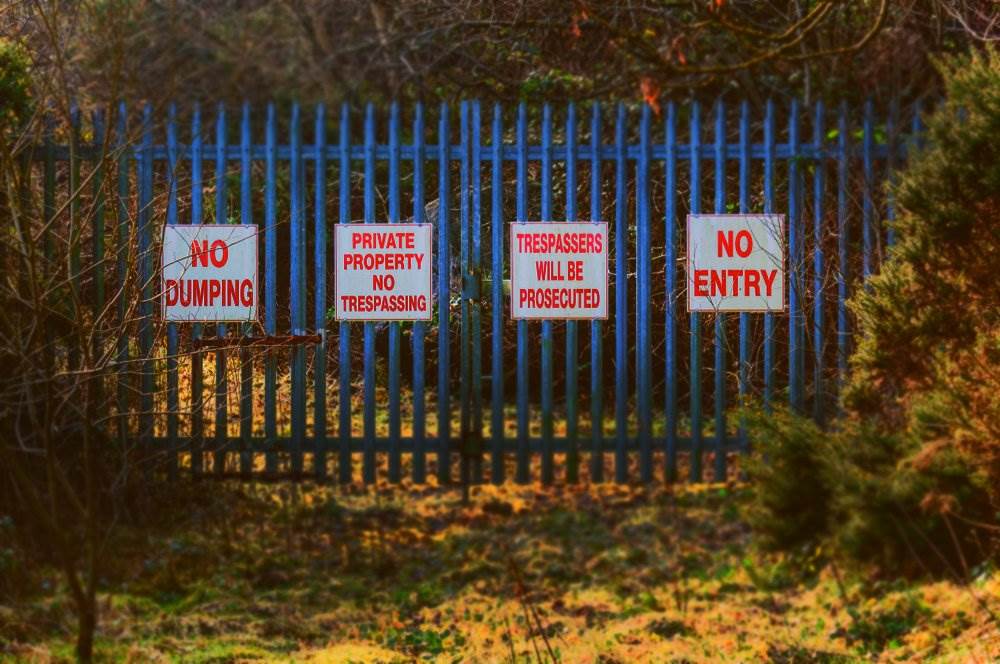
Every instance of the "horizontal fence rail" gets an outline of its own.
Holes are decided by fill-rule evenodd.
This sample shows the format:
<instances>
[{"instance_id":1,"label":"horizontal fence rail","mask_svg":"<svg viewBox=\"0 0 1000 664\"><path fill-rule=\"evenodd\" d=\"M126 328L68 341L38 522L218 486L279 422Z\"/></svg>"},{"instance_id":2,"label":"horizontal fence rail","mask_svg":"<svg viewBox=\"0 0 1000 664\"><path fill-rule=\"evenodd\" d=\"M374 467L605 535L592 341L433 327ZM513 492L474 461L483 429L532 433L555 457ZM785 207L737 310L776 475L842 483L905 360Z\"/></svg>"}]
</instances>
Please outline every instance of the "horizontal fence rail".
<instances>
[{"instance_id":1,"label":"horizontal fence rail","mask_svg":"<svg viewBox=\"0 0 1000 664\"><path fill-rule=\"evenodd\" d=\"M76 108L67 132L52 126L32 156L43 176L45 218L58 219L60 191L89 199L95 210L86 249L74 260L91 262L91 270L72 268L97 309L134 271L142 287L134 335L111 339L118 373L115 414L119 435L152 452L171 478L183 472L198 476L357 480L470 481L603 481L609 463L616 481L724 480L732 474L729 458L747 451L752 441L732 409L754 398L769 408L780 401L822 423L834 411L850 353L851 320L846 303L863 278L876 271L892 236L893 200L885 185L921 134L919 104L904 126L895 103L877 120L873 102L859 109L767 102L755 115L747 101L729 107L720 100L711 105L665 103L661 109L620 104L486 106L474 101L402 110L401 105L302 109L199 107L94 112L87 133ZM783 314L687 314L684 305L684 219L688 213L782 213L787 216L788 312ZM434 320L411 323L334 322L331 315L331 224L401 222L435 224ZM610 315L606 321L511 321L507 315L507 223L526 221L601 220L609 222ZM258 323L184 325L159 321L158 253L162 224L259 224L262 317ZM82 162L94 171L92 190L80 187ZM119 301L119 318L132 311Z\"/></svg>"}]
</instances>

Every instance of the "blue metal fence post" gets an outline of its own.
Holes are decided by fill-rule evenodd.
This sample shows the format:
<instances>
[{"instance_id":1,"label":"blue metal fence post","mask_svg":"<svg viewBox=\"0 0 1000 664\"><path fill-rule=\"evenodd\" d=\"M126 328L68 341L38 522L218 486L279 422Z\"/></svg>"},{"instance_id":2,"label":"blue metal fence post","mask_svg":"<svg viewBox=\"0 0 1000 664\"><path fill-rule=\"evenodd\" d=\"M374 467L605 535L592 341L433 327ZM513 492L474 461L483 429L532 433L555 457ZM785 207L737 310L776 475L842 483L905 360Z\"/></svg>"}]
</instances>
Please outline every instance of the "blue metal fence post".
<instances>
[{"instance_id":1,"label":"blue metal fence post","mask_svg":"<svg viewBox=\"0 0 1000 664\"><path fill-rule=\"evenodd\" d=\"M204 461L204 414L203 355L199 351L191 354L192 370L192 385L191 462L192 473L195 478L202 473ZM192 117L191 156L191 224L200 224L204 222L203 213L203 179L202 175L203 159L203 144L200 109L199 105L195 104ZM201 324L192 325L191 337L193 342L201 337Z\"/></svg>"},{"instance_id":2,"label":"blue metal fence post","mask_svg":"<svg viewBox=\"0 0 1000 664\"><path fill-rule=\"evenodd\" d=\"M628 353L627 261L628 221L627 200L627 182L626 109L624 103L619 103L617 107L615 134L616 198L615 215L615 345L616 401L615 409L616 431L615 470L616 483L626 483L628 475L627 463L628 423Z\"/></svg>"},{"instance_id":3,"label":"blue metal fence post","mask_svg":"<svg viewBox=\"0 0 1000 664\"><path fill-rule=\"evenodd\" d=\"M401 337L400 323L394 322L389 325L388 369L389 411L389 447L388 476L390 482L397 483L401 480L401 417L400 413L401 401L400 367ZM390 109L389 132L389 223L400 223L400 161L401 157L400 136L400 107L398 101L393 101Z\"/></svg>"},{"instance_id":4,"label":"blue metal fence post","mask_svg":"<svg viewBox=\"0 0 1000 664\"><path fill-rule=\"evenodd\" d=\"M92 248L93 262L96 267L93 278L93 314L96 321L105 315L106 292L105 287L105 216L106 210L105 187L106 168L105 164L106 150L105 140L106 136L105 113L103 109L95 109L92 114L93 135L92 146L95 152L97 162L94 166L92 181L92 194L94 201L94 210L92 220ZM96 355L98 351L104 352L105 345L102 330L98 328L94 331L92 346ZM97 380L95 389L98 403L105 399L105 380ZM170 464L172 469L176 474L177 460L176 439L172 448ZM30 169L27 177L30 182Z\"/></svg>"},{"instance_id":5,"label":"blue metal fence post","mask_svg":"<svg viewBox=\"0 0 1000 664\"><path fill-rule=\"evenodd\" d=\"M590 327L591 365L590 385L591 391L591 442L590 479L594 482L603 482L604 456L603 452L604 438L603 372L603 326L601 320L593 320ZM602 220L602 174L601 151L602 146L601 131L601 108L599 102L593 102L591 117L591 179L590 197L591 209L590 216L592 221Z\"/></svg>"},{"instance_id":6,"label":"blue metal fence post","mask_svg":"<svg viewBox=\"0 0 1000 664\"><path fill-rule=\"evenodd\" d=\"M566 459L567 465L566 476L568 482L575 484L578 480L579 456L578 441L578 373L577 356L578 352L577 335L577 322L567 320L565 345L566 389L566 438L567 452ZM577 186L577 147L576 106L571 100L567 106L565 147L566 151L566 192L565 213L566 221L575 221L577 216L576 206Z\"/></svg>"},{"instance_id":7,"label":"blue metal fence post","mask_svg":"<svg viewBox=\"0 0 1000 664\"><path fill-rule=\"evenodd\" d=\"M504 452L505 440L503 346L504 315L503 308L504 246L503 199L503 133L502 106L498 103L494 107L491 137L492 156L491 179L491 335L491 433L492 439L491 462L491 479L494 484L501 484L505 478L505 457Z\"/></svg>"},{"instance_id":8,"label":"blue metal fence post","mask_svg":"<svg viewBox=\"0 0 1000 664\"><path fill-rule=\"evenodd\" d=\"M439 160L438 251L438 378L437 392L438 460L437 470L439 482L443 484L450 482L451 432L450 375L450 235L449 230L450 206L450 145L449 108L447 102L442 102L440 109L438 156Z\"/></svg>"},{"instance_id":9,"label":"blue metal fence post","mask_svg":"<svg viewBox=\"0 0 1000 664\"><path fill-rule=\"evenodd\" d=\"M246 349L242 349L240 355L240 471L244 478L248 478L253 472L253 456L251 450L251 440L253 433L253 397L252 393L253 367L252 354ZM252 177L252 143L250 119L250 104L245 102L242 109L240 155L241 161L240 221L243 225L253 224L251 179ZM242 325L242 336L249 337L252 332L251 324L247 323Z\"/></svg>"},{"instance_id":10,"label":"blue metal fence post","mask_svg":"<svg viewBox=\"0 0 1000 664\"><path fill-rule=\"evenodd\" d=\"M413 482L422 483L426 480L426 461L425 440L426 432L425 391L425 338L426 322L416 321L413 326L412 338L413 352ZM424 223L424 162L425 158L424 135L424 112L422 103L418 102L415 108L413 130L414 137L413 176L413 218L415 223Z\"/></svg>"},{"instance_id":11,"label":"blue metal fence post","mask_svg":"<svg viewBox=\"0 0 1000 664\"><path fill-rule=\"evenodd\" d=\"M637 277L636 300L636 400L638 411L638 436L640 455L640 482L649 483L653 480L652 461L652 384L650 367L652 351L650 339L651 331L651 256L652 252L650 226L649 195L650 126L651 110L649 104L643 104L640 121L640 142L636 170L636 267Z\"/></svg>"},{"instance_id":12,"label":"blue metal fence post","mask_svg":"<svg viewBox=\"0 0 1000 664\"><path fill-rule=\"evenodd\" d=\"M789 267L789 349L788 364L789 404L792 409L798 411L802 410L802 392L801 388L803 369L801 362L801 343L799 329L802 322L802 257L800 232L799 195L799 118L798 100L793 98L791 102L789 117L788 204L788 245Z\"/></svg>"},{"instance_id":13,"label":"blue metal fence post","mask_svg":"<svg viewBox=\"0 0 1000 664\"><path fill-rule=\"evenodd\" d=\"M82 229L79 212L80 204L80 166L81 162L80 153L80 131L82 118L80 110L77 104L73 102L70 109L69 166L69 264L68 274L71 290L78 298L80 293L81 255L81 241ZM79 349L72 344L69 348L69 366L76 367L79 363ZM75 300L71 305L71 311L74 315L78 315Z\"/></svg>"},{"instance_id":14,"label":"blue metal fence post","mask_svg":"<svg viewBox=\"0 0 1000 664\"><path fill-rule=\"evenodd\" d=\"M363 327L363 368L364 384L363 389L364 409L363 418L364 426L362 476L366 484L375 482L376 405L375 398L376 378L375 327L373 322L364 322ZM369 102L366 106L364 129L364 224L375 224L375 118L374 105Z\"/></svg>"},{"instance_id":15,"label":"blue metal fence post","mask_svg":"<svg viewBox=\"0 0 1000 664\"><path fill-rule=\"evenodd\" d=\"M290 269L289 276L291 334L305 335L304 283L305 279L305 244L303 198L302 191L303 169L300 116L300 106L294 101L291 108L290 145ZM292 404L291 423L291 444L290 451L292 476L297 479L301 477L303 462L302 456L305 431L305 355L303 346L295 345L292 350L291 377Z\"/></svg>"},{"instance_id":16,"label":"blue metal fence post","mask_svg":"<svg viewBox=\"0 0 1000 664\"><path fill-rule=\"evenodd\" d=\"M667 106L665 148L665 294L666 301L665 312L665 415L666 419L665 458L665 478L669 483L677 480L677 439L678 393L676 356L677 348L677 226L677 179L676 104L671 100Z\"/></svg>"},{"instance_id":17,"label":"blue metal fence post","mask_svg":"<svg viewBox=\"0 0 1000 664\"><path fill-rule=\"evenodd\" d=\"M862 234L863 251L862 262L862 277L866 282L873 270L873 259L872 254L874 250L873 224L874 220L873 173L874 145L874 113L872 99L867 99L864 105L862 149L863 183L863 201Z\"/></svg>"},{"instance_id":18,"label":"blue metal fence post","mask_svg":"<svg viewBox=\"0 0 1000 664\"><path fill-rule=\"evenodd\" d=\"M215 445L213 469L217 474L222 474L225 469L226 454L228 441L228 412L227 403L228 395L227 362L226 351L220 348L216 353L215 386ZM215 190L216 194L215 207L215 224L228 224L226 176L227 158L227 137L225 107L221 102L217 109L215 147ZM224 323L216 326L216 335L221 338L226 336L227 328Z\"/></svg>"},{"instance_id":19,"label":"blue metal fence post","mask_svg":"<svg viewBox=\"0 0 1000 664\"><path fill-rule=\"evenodd\" d=\"M742 101L740 108L739 151L739 209L741 214L747 214L750 210L750 179L751 157L750 130L750 111L748 101ZM741 312L739 318L739 350L738 384L739 406L746 406L746 398L749 391L749 374L750 370L749 351L749 313ZM748 452L748 444L746 428L742 418L739 424L738 440L741 452Z\"/></svg>"},{"instance_id":20,"label":"blue metal fence post","mask_svg":"<svg viewBox=\"0 0 1000 664\"><path fill-rule=\"evenodd\" d=\"M168 476L172 479L177 475L177 452L179 421L179 382L177 357L179 349L179 338L176 324L170 322L167 326L167 355L166 359L167 383L167 462ZM167 160L168 178L167 225L176 225L178 220L178 191L177 180L178 152L176 118L176 106L172 102L168 108L167 131ZM98 275L103 268L98 266Z\"/></svg>"},{"instance_id":21,"label":"blue metal fence post","mask_svg":"<svg viewBox=\"0 0 1000 664\"><path fill-rule=\"evenodd\" d=\"M313 437L314 441L313 468L317 480L326 479L327 427L326 358L327 350L326 320L327 302L327 238L326 205L327 162L326 153L326 106L321 103L316 105L314 135L315 147L314 176L314 328L321 338L314 350L314 408Z\"/></svg>"},{"instance_id":22,"label":"blue metal fence post","mask_svg":"<svg viewBox=\"0 0 1000 664\"><path fill-rule=\"evenodd\" d=\"M689 361L691 440L690 467L690 480L699 483L702 479L702 423L701 384L701 336L700 313L689 313ZM691 104L690 131L690 214L700 213L701 183L701 129L700 104L694 100Z\"/></svg>"},{"instance_id":23,"label":"blue metal fence post","mask_svg":"<svg viewBox=\"0 0 1000 664\"><path fill-rule=\"evenodd\" d=\"M554 478L553 421L553 324L551 320L543 320L541 324L541 373L540 377L542 422L542 483L551 484ZM547 102L543 107L542 127L541 176L541 220L548 223L552 218L552 181L551 107Z\"/></svg>"},{"instance_id":24,"label":"blue metal fence post","mask_svg":"<svg viewBox=\"0 0 1000 664\"><path fill-rule=\"evenodd\" d=\"M471 481L471 462L469 446L471 434L471 393L472 388L471 343L471 284L470 265L471 261L470 196L470 132L469 103L463 100L460 104L460 154L459 229L460 233L459 248L459 270L461 282L460 293L460 351L459 355L460 403L460 478L464 486Z\"/></svg>"},{"instance_id":25,"label":"blue metal fence post","mask_svg":"<svg viewBox=\"0 0 1000 664\"><path fill-rule=\"evenodd\" d=\"M351 323L342 320L338 326L338 396L339 418L338 429L339 441L338 478L340 483L348 483L352 481L352 449L351 357L350 350ZM341 105L339 139L339 165L338 224L350 224L351 184L351 149L350 126L350 105L346 103Z\"/></svg>"},{"instance_id":26,"label":"blue metal fence post","mask_svg":"<svg viewBox=\"0 0 1000 664\"><path fill-rule=\"evenodd\" d=\"M837 285L837 382L838 393L842 390L847 374L849 330L849 323L846 303L848 296L849 262L848 246L847 191L849 174L848 109L846 102L842 102L838 112L837 172L838 176L837 208L838 256Z\"/></svg>"},{"instance_id":27,"label":"blue metal fence post","mask_svg":"<svg viewBox=\"0 0 1000 664\"><path fill-rule=\"evenodd\" d=\"M483 482L482 453L483 423L482 375L482 320L481 267L482 247L481 180L482 148L481 144L482 128L481 107L479 101L473 101L471 106L472 114L472 143L471 147L472 169L472 195L470 292L469 296L471 309L472 341L471 345L472 397L472 429L476 444L475 454L473 458L473 482L479 484Z\"/></svg>"},{"instance_id":28,"label":"blue metal fence post","mask_svg":"<svg viewBox=\"0 0 1000 664\"><path fill-rule=\"evenodd\" d=\"M530 470L529 411L528 392L529 386L528 365L529 351L527 343L527 321L522 319L517 321L517 443L516 482L523 485L529 481ZM517 146L516 221L526 221L528 184L527 179L527 113L526 104L522 101L518 107L516 134Z\"/></svg>"},{"instance_id":29,"label":"blue metal fence post","mask_svg":"<svg viewBox=\"0 0 1000 664\"><path fill-rule=\"evenodd\" d=\"M95 109L92 114L93 136L93 148L97 157L93 179L94 210L92 247L94 264L99 266L94 275L94 295L95 311L102 314L105 302L105 271L103 267L105 244L105 167L103 155L106 132L106 121L104 109ZM99 333L95 342L95 347L101 347ZM98 389L104 389L102 384Z\"/></svg>"},{"instance_id":30,"label":"blue metal fence post","mask_svg":"<svg viewBox=\"0 0 1000 664\"><path fill-rule=\"evenodd\" d=\"M764 129L764 214L772 214L774 210L775 134L774 100L768 99L766 103ZM770 409L774 393L774 347L775 343L774 324L774 315L766 311L764 318L763 400L765 409Z\"/></svg>"},{"instance_id":31,"label":"blue metal fence post","mask_svg":"<svg viewBox=\"0 0 1000 664\"><path fill-rule=\"evenodd\" d=\"M824 348L823 321L824 298L823 294L824 274L823 235L823 202L825 182L825 110L821 101L815 104L813 128L813 142L817 152L813 175L813 306L814 393L813 416L816 422L822 424L824 416L824 396L823 354Z\"/></svg>"},{"instance_id":32,"label":"blue metal fence post","mask_svg":"<svg viewBox=\"0 0 1000 664\"><path fill-rule=\"evenodd\" d=\"M117 168L117 213L118 233L116 246L117 258L116 262L118 287L124 289L127 284L127 261L129 253L129 154L131 147L127 142L127 109L125 103L120 103L116 123L116 146L118 151ZM116 383L116 409L119 441L124 444L129 433L128 400L128 386L127 382L129 350L127 336L123 334L118 336L116 354L118 373ZM126 323L127 305L126 298L119 298L117 315L119 322L123 327ZM48 207L49 177L46 173L44 210L45 218L50 220L51 216ZM47 171L49 160L47 153L45 167Z\"/></svg>"},{"instance_id":33,"label":"blue metal fence post","mask_svg":"<svg viewBox=\"0 0 1000 664\"><path fill-rule=\"evenodd\" d=\"M716 311L714 325L714 404L715 408L714 481L723 483L727 478L726 440L726 370L726 315ZM721 97L716 103L715 111L714 182L715 212L720 214L726 212L726 151L725 108Z\"/></svg>"},{"instance_id":34,"label":"blue metal fence post","mask_svg":"<svg viewBox=\"0 0 1000 664\"><path fill-rule=\"evenodd\" d=\"M293 153L293 165L297 165L298 177L296 186L290 187L292 197L297 207L297 232L295 238L295 250L298 255L296 276L292 285L297 288L298 311L294 324L302 335L306 334L307 316L307 271L306 208L305 199L306 181L305 158L302 137L301 120L294 123L297 147L297 156ZM296 479L301 478L304 468L304 457L307 415L307 385L306 350L305 345L297 344L293 352L297 371L293 372L293 379L297 373L299 401L298 422L293 421L293 439L297 437L294 432L297 428L299 444L293 441L292 472Z\"/></svg>"},{"instance_id":35,"label":"blue metal fence post","mask_svg":"<svg viewBox=\"0 0 1000 664\"><path fill-rule=\"evenodd\" d=\"M150 450L154 431L154 394L155 384L153 352L153 306L154 300L153 281L152 232L153 195L153 176L152 107L147 103L143 110L141 155L138 163L139 207L138 221L139 243L138 251L140 287L139 326L139 347L141 360L141 406L139 416L140 438L146 450Z\"/></svg>"},{"instance_id":36,"label":"blue metal fence post","mask_svg":"<svg viewBox=\"0 0 1000 664\"><path fill-rule=\"evenodd\" d=\"M265 146L265 318L264 333L271 336L276 335L277 307L277 199L276 195L277 175L277 124L274 103L269 103L267 107ZM265 474L272 477L277 471L277 425L276 421L277 409L277 358L275 349L268 349L266 353L265 368L265 395L264 406L266 447L265 452Z\"/></svg>"}]
</instances>

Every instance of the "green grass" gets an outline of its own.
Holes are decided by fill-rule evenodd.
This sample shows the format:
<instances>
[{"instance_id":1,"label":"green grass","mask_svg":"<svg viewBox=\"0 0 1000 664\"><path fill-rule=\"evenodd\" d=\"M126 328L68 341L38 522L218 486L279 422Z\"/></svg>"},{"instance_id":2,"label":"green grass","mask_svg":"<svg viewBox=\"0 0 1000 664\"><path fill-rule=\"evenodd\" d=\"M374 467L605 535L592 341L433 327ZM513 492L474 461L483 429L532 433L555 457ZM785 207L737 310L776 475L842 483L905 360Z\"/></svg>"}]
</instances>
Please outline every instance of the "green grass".
<instances>
[{"instance_id":1,"label":"green grass","mask_svg":"<svg viewBox=\"0 0 1000 664\"><path fill-rule=\"evenodd\" d=\"M471 504L463 507L455 490L398 488L243 487L206 483L208 496L183 507L184 517L152 525L141 533L123 529L109 550L115 551L100 598L102 619L97 646L98 660L140 662L343 661L550 661L855 661L874 656L919 659L946 653L1000 648L995 640L968 637L983 626L983 612L966 589L943 585L870 584L861 577L847 580L848 598L843 597L817 551L791 557L756 552L739 514L746 488L699 485L677 490L607 485L548 489L537 486L474 488ZM34 569L47 588L0 606L1 661L68 661L72 656L74 618L56 570ZM1000 578L993 572L980 576L980 595L1000 589Z\"/></svg>"}]
</instances>

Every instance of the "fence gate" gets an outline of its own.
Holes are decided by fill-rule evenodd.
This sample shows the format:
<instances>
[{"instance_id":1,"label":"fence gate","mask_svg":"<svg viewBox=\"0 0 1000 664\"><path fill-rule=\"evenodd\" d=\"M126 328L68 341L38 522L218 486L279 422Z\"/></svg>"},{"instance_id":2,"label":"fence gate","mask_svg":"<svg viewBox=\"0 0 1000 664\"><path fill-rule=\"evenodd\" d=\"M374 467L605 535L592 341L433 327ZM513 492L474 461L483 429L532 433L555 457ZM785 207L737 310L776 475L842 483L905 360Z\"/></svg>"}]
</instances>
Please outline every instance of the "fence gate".
<instances>
[{"instance_id":1,"label":"fence gate","mask_svg":"<svg viewBox=\"0 0 1000 664\"><path fill-rule=\"evenodd\" d=\"M750 397L808 412L820 422L832 409L847 367L852 325L844 302L891 245L892 200L883 184L907 150L894 105L878 121L871 101L861 109L770 102L753 113L748 101L727 107L721 100L704 109L699 103L648 105L485 106L470 100L453 107L316 108L215 109L209 114L195 105L129 113L124 104L109 114L110 138L105 142L105 112L93 112L88 141L77 111L63 146L53 130L36 156L44 170L46 218L56 217L57 182L78 187L81 165L115 176L92 194L99 207L90 233L100 305L107 289L136 269L143 286L135 335L109 341L117 345L119 431L157 454L168 474L311 478L363 482L467 478L473 481L604 481L608 466L617 481L688 478L725 479L728 457L746 450L750 442L730 409ZM688 314L684 304L683 231L686 213L709 212L784 212L788 230L788 314ZM507 311L507 223L519 220L605 220L609 222L611 315L603 322L510 321ZM331 223L433 222L436 315L429 323L335 323L332 319ZM162 224L257 223L261 230L262 318L257 324L169 325L159 319L158 243ZM906 134L920 135L920 111L915 105Z\"/></svg>"}]
</instances>

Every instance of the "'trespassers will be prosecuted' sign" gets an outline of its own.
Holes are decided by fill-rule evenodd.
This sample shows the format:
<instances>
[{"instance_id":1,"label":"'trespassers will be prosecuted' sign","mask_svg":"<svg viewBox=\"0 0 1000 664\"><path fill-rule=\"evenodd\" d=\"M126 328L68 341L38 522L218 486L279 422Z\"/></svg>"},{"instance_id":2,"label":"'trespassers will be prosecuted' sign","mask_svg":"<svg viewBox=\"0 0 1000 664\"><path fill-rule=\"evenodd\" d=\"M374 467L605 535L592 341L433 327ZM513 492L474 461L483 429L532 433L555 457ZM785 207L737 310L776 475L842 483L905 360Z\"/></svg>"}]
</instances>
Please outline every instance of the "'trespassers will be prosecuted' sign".
<instances>
[{"instance_id":1,"label":"'trespassers will be prosecuted' sign","mask_svg":"<svg viewBox=\"0 0 1000 664\"><path fill-rule=\"evenodd\" d=\"M606 222L512 222L510 228L511 315L513 319L607 319L608 263L608 232Z\"/></svg>"}]
</instances>

